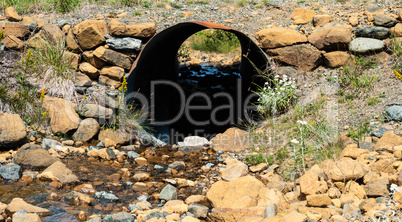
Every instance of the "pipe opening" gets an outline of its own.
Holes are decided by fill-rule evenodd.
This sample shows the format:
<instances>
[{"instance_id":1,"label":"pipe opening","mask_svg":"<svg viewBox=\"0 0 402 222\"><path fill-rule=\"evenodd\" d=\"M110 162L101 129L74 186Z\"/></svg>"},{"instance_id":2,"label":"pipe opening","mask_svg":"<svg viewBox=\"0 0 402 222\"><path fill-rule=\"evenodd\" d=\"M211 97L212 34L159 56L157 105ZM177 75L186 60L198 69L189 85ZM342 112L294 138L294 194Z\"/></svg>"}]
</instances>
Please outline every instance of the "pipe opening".
<instances>
[{"instance_id":1,"label":"pipe opening","mask_svg":"<svg viewBox=\"0 0 402 222\"><path fill-rule=\"evenodd\" d=\"M257 96L252 93L257 85L261 85L260 80L255 78L257 72L254 66L264 69L268 66L267 58L261 49L244 34L236 30L218 24L203 22L184 22L166 29L152 38L143 49L136 61L128 79L128 93L140 93L144 99L141 104L145 106L150 115L150 126L155 130L154 134L158 139L172 144L183 140L185 136L194 135L201 136L210 139L218 133L222 133L229 127L242 125L245 119L249 118L252 103L256 101ZM179 61L178 56L182 58L187 53L182 48L191 47L192 42L200 41L202 47L206 47L218 48L219 52L226 50L227 54L215 54L220 59L216 59L214 53L206 53L197 49L196 53L201 53L196 57L201 61L195 62L183 60ZM217 42L215 38L223 38L223 45L216 47L213 43ZM232 60L227 59L231 52L233 56ZM184 41L189 38L189 42Z\"/></svg>"}]
</instances>

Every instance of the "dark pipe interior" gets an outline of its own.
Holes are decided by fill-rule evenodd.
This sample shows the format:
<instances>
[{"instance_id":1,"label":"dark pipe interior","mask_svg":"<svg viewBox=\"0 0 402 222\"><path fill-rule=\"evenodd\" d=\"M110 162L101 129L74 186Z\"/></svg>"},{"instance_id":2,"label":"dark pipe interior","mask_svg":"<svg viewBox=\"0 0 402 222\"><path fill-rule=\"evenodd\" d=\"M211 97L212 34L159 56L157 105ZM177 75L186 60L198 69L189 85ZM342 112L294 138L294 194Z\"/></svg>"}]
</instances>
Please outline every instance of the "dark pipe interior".
<instances>
[{"instance_id":1,"label":"dark pipe interior","mask_svg":"<svg viewBox=\"0 0 402 222\"><path fill-rule=\"evenodd\" d=\"M178 69L177 52L179 48L186 39L197 32L205 29L214 28L220 29L234 33L240 41L242 52L247 58L243 56L239 70L241 77L241 86L236 85L243 94L243 97L253 91L253 83L260 84L254 77L257 73L253 66L249 60L262 70L266 69L269 64L264 53L254 42L241 32L222 25L206 22L187 22L177 24L162 31L153 37L144 47L134 64L128 79L128 97L130 101L131 96L140 94L147 98L149 103L147 108L151 110L154 118L150 122L151 126L156 130L155 135L163 140L167 141L167 135L172 124L157 125L155 122L168 120L178 112L176 108L183 104L177 104L181 95L173 89L175 88L168 84L163 85L158 83L152 91L151 86L156 81L169 81L172 83L177 83L178 77ZM236 112L238 119L243 118L243 112ZM196 128L196 126L187 125L187 128ZM151 104L153 98L155 102ZM168 142L178 142L172 140ZM239 100L243 101L244 97Z\"/></svg>"}]
</instances>

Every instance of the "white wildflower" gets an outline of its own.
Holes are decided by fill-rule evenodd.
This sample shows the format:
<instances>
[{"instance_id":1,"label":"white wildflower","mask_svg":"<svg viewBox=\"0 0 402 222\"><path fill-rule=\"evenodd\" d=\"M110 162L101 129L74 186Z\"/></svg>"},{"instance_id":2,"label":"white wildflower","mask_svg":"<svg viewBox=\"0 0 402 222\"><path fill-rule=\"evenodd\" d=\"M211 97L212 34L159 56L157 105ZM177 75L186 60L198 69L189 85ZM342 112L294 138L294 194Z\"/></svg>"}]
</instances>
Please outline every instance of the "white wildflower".
<instances>
[{"instance_id":1,"label":"white wildflower","mask_svg":"<svg viewBox=\"0 0 402 222\"><path fill-rule=\"evenodd\" d=\"M297 123L302 125L306 125L308 123L305 121L298 120Z\"/></svg>"},{"instance_id":2,"label":"white wildflower","mask_svg":"<svg viewBox=\"0 0 402 222\"><path fill-rule=\"evenodd\" d=\"M301 142L297 141L299 140L293 139L289 142L296 144L299 144Z\"/></svg>"},{"instance_id":3,"label":"white wildflower","mask_svg":"<svg viewBox=\"0 0 402 222\"><path fill-rule=\"evenodd\" d=\"M390 189L392 191L398 192L401 191L402 187L399 187L395 184L391 184Z\"/></svg>"}]
</instances>

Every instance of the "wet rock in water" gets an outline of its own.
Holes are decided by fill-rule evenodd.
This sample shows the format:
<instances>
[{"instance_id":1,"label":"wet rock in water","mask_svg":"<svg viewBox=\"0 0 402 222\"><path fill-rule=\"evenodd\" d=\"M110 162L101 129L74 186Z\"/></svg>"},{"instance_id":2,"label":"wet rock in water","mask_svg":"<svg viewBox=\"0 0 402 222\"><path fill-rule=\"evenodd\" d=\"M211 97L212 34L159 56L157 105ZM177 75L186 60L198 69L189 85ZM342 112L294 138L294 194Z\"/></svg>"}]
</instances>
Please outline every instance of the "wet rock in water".
<instances>
[{"instance_id":1,"label":"wet rock in water","mask_svg":"<svg viewBox=\"0 0 402 222\"><path fill-rule=\"evenodd\" d=\"M199 152L204 146L209 144L209 141L205 138L197 136L188 136L190 137L186 137L183 142L178 142L179 147L179 151L181 151L185 154L196 152Z\"/></svg>"},{"instance_id":2,"label":"wet rock in water","mask_svg":"<svg viewBox=\"0 0 402 222\"><path fill-rule=\"evenodd\" d=\"M40 222L42 221L40 217L36 214L32 213L19 214L17 215L18 212L11 217L13 218L12 221L15 222Z\"/></svg>"},{"instance_id":3,"label":"wet rock in water","mask_svg":"<svg viewBox=\"0 0 402 222\"><path fill-rule=\"evenodd\" d=\"M106 40L106 44L112 49L119 50L133 50L140 51L142 46L141 41L141 40L133 38L126 37L124 38L116 38L112 37Z\"/></svg>"},{"instance_id":4,"label":"wet rock in water","mask_svg":"<svg viewBox=\"0 0 402 222\"><path fill-rule=\"evenodd\" d=\"M366 27L362 27L356 30L356 36L359 37L364 37L371 38L380 39L380 40L388 38L390 28L370 26L364 26Z\"/></svg>"},{"instance_id":5,"label":"wet rock in water","mask_svg":"<svg viewBox=\"0 0 402 222\"><path fill-rule=\"evenodd\" d=\"M89 204L93 201L92 200L88 195L75 191L72 191L63 198L68 202L68 203L72 205L73 204Z\"/></svg>"},{"instance_id":6,"label":"wet rock in water","mask_svg":"<svg viewBox=\"0 0 402 222\"><path fill-rule=\"evenodd\" d=\"M154 168L158 173L164 173L166 170L166 168L162 166L158 165L155 165Z\"/></svg>"},{"instance_id":7,"label":"wet rock in water","mask_svg":"<svg viewBox=\"0 0 402 222\"><path fill-rule=\"evenodd\" d=\"M354 53L366 53L380 51L384 48L384 44L383 41L376 39L360 37L351 41L349 46L349 50Z\"/></svg>"},{"instance_id":8,"label":"wet rock in water","mask_svg":"<svg viewBox=\"0 0 402 222\"><path fill-rule=\"evenodd\" d=\"M6 210L8 212L11 214L13 214L21 210L24 210L28 212L29 213L34 213L40 216L47 216L51 214L51 211L50 211L46 209L42 208L26 203L23 199L19 198L14 198L7 207Z\"/></svg>"},{"instance_id":9,"label":"wet rock in water","mask_svg":"<svg viewBox=\"0 0 402 222\"><path fill-rule=\"evenodd\" d=\"M133 151L129 151L127 154L128 158L131 159L135 159L141 156L137 153Z\"/></svg>"},{"instance_id":10,"label":"wet rock in water","mask_svg":"<svg viewBox=\"0 0 402 222\"><path fill-rule=\"evenodd\" d=\"M42 145L42 149L49 150L51 148L53 148L55 150L61 150L63 147L63 145L59 142L55 140L47 138L45 138L44 140L43 138Z\"/></svg>"},{"instance_id":11,"label":"wet rock in water","mask_svg":"<svg viewBox=\"0 0 402 222\"><path fill-rule=\"evenodd\" d=\"M114 194L103 191L99 192L96 192L94 196L94 198L99 199L103 199L109 202L118 202L120 199L115 195Z\"/></svg>"},{"instance_id":12,"label":"wet rock in water","mask_svg":"<svg viewBox=\"0 0 402 222\"><path fill-rule=\"evenodd\" d=\"M57 161L59 161L59 159L50 155L47 151L43 149L39 146L34 144L26 144L20 148L17 152L14 158L13 162L20 165L24 168L31 168L37 170L41 170L49 166Z\"/></svg>"},{"instance_id":13,"label":"wet rock in water","mask_svg":"<svg viewBox=\"0 0 402 222\"><path fill-rule=\"evenodd\" d=\"M116 157L115 153L112 149L108 148L106 148L106 152L110 160L112 160L116 159Z\"/></svg>"},{"instance_id":14,"label":"wet rock in water","mask_svg":"<svg viewBox=\"0 0 402 222\"><path fill-rule=\"evenodd\" d=\"M168 201L172 200L176 200L177 198L177 191L175 187L169 184L162 189L159 195L159 199Z\"/></svg>"},{"instance_id":15,"label":"wet rock in water","mask_svg":"<svg viewBox=\"0 0 402 222\"><path fill-rule=\"evenodd\" d=\"M375 131L371 131L371 135L376 137L381 138L386 131L390 131L388 129L384 128L380 128L380 129Z\"/></svg>"},{"instance_id":16,"label":"wet rock in water","mask_svg":"<svg viewBox=\"0 0 402 222\"><path fill-rule=\"evenodd\" d=\"M79 180L77 176L69 169L68 169L66 165L59 161L57 161L44 170L41 174L38 175L38 178L42 180L57 180L63 184L67 184L79 182Z\"/></svg>"},{"instance_id":17,"label":"wet rock in water","mask_svg":"<svg viewBox=\"0 0 402 222\"><path fill-rule=\"evenodd\" d=\"M121 212L114 214L110 215L106 215L102 220L102 222L133 222L134 220L134 218L129 213L125 212Z\"/></svg>"},{"instance_id":18,"label":"wet rock in water","mask_svg":"<svg viewBox=\"0 0 402 222\"><path fill-rule=\"evenodd\" d=\"M392 106L387 109L385 114L386 118L388 118L390 120L398 121L402 121L402 106Z\"/></svg>"},{"instance_id":19,"label":"wet rock in water","mask_svg":"<svg viewBox=\"0 0 402 222\"><path fill-rule=\"evenodd\" d=\"M180 170L186 169L185 168L186 166L184 162L182 161L176 161L171 164L169 164L169 168L171 168L179 171Z\"/></svg>"},{"instance_id":20,"label":"wet rock in water","mask_svg":"<svg viewBox=\"0 0 402 222\"><path fill-rule=\"evenodd\" d=\"M16 164L12 164L12 165L1 166L0 169L0 177L7 180L17 180L21 177L22 171L21 167L20 166Z\"/></svg>"},{"instance_id":21,"label":"wet rock in water","mask_svg":"<svg viewBox=\"0 0 402 222\"><path fill-rule=\"evenodd\" d=\"M6 115L0 116L0 149L6 148L7 149L11 149L15 146L17 146L23 143L26 139L27 133L26 128L24 123L18 114L12 114L10 115Z\"/></svg>"},{"instance_id":22,"label":"wet rock in water","mask_svg":"<svg viewBox=\"0 0 402 222\"><path fill-rule=\"evenodd\" d=\"M191 203L188 208L190 213L191 212L194 216L194 217L199 218L206 218L209 210L209 208L205 206L195 203Z\"/></svg>"}]
</instances>

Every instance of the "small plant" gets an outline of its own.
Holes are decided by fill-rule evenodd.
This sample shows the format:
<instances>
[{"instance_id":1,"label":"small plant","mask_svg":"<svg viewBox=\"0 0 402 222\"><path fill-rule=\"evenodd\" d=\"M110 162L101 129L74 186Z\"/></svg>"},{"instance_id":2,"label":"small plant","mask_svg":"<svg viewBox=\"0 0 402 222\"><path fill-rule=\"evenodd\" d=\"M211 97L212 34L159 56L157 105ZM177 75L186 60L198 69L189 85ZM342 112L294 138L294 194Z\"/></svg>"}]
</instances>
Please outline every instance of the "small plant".
<instances>
[{"instance_id":1,"label":"small plant","mask_svg":"<svg viewBox=\"0 0 402 222\"><path fill-rule=\"evenodd\" d=\"M268 156L261 153L257 154L246 155L244 162L247 164L252 165L256 165L262 163L266 163L270 165L273 164L274 160L275 159L271 156Z\"/></svg>"},{"instance_id":2,"label":"small plant","mask_svg":"<svg viewBox=\"0 0 402 222\"><path fill-rule=\"evenodd\" d=\"M80 2L79 0L51 0L52 4L56 11L61 12L63 13L68 12L78 7Z\"/></svg>"},{"instance_id":3,"label":"small plant","mask_svg":"<svg viewBox=\"0 0 402 222\"><path fill-rule=\"evenodd\" d=\"M377 98L373 97L370 97L367 103L367 105L371 105L369 106L374 105L380 102Z\"/></svg>"},{"instance_id":4,"label":"small plant","mask_svg":"<svg viewBox=\"0 0 402 222\"><path fill-rule=\"evenodd\" d=\"M37 68L41 68L43 73L50 69L51 69L54 77L61 77L61 79L59 80L71 78L73 76L73 72L70 71L71 67L69 59L66 59L65 51L67 51L64 40L57 41L56 43L46 40L41 48L35 49L34 54L33 52L34 61L37 61L37 64L42 64Z\"/></svg>"},{"instance_id":5,"label":"small plant","mask_svg":"<svg viewBox=\"0 0 402 222\"><path fill-rule=\"evenodd\" d=\"M141 11L134 11L133 15L134 13L134 16L141 16L142 15Z\"/></svg>"},{"instance_id":6,"label":"small plant","mask_svg":"<svg viewBox=\"0 0 402 222\"><path fill-rule=\"evenodd\" d=\"M247 0L238 0L236 3L237 6L243 7L247 5Z\"/></svg>"},{"instance_id":7,"label":"small plant","mask_svg":"<svg viewBox=\"0 0 402 222\"><path fill-rule=\"evenodd\" d=\"M303 0L301 0L296 3L298 4L302 4L306 2Z\"/></svg>"},{"instance_id":8,"label":"small plant","mask_svg":"<svg viewBox=\"0 0 402 222\"><path fill-rule=\"evenodd\" d=\"M363 57L357 57L356 60L356 64L360 66L362 66L366 69L372 68L376 66L377 66L376 60L374 59L367 59Z\"/></svg>"},{"instance_id":9,"label":"small plant","mask_svg":"<svg viewBox=\"0 0 402 222\"><path fill-rule=\"evenodd\" d=\"M402 76L398 71L394 69L393 71L395 75L396 78L402 81Z\"/></svg>"},{"instance_id":10,"label":"small plant","mask_svg":"<svg viewBox=\"0 0 402 222\"><path fill-rule=\"evenodd\" d=\"M296 88L295 80L284 75L280 78L277 74L273 79L268 75L265 74L261 76L267 80L263 87L257 86L258 92L254 92L259 96L258 101L256 105L258 111L268 116L272 116L284 111L291 104L296 100Z\"/></svg>"},{"instance_id":11,"label":"small plant","mask_svg":"<svg viewBox=\"0 0 402 222\"><path fill-rule=\"evenodd\" d=\"M4 31L3 29L0 33L0 42L3 40L4 36Z\"/></svg>"},{"instance_id":12,"label":"small plant","mask_svg":"<svg viewBox=\"0 0 402 222\"><path fill-rule=\"evenodd\" d=\"M151 3L145 0L145 1L142 2L142 7L146 8L150 8L151 7Z\"/></svg>"},{"instance_id":13,"label":"small plant","mask_svg":"<svg viewBox=\"0 0 402 222\"><path fill-rule=\"evenodd\" d=\"M378 96L381 98L385 98L386 96L386 94L382 94Z\"/></svg>"},{"instance_id":14,"label":"small plant","mask_svg":"<svg viewBox=\"0 0 402 222\"><path fill-rule=\"evenodd\" d=\"M351 127L348 131L347 136L350 137L356 141L357 141L362 137L370 132L370 125L368 120L366 120L362 122L361 121L360 125Z\"/></svg>"},{"instance_id":15,"label":"small plant","mask_svg":"<svg viewBox=\"0 0 402 222\"><path fill-rule=\"evenodd\" d=\"M364 91L371 87L372 85L379 77L380 76L376 75L371 76L366 73L365 70L358 66L357 66L353 68L345 67L344 68L343 72L340 78L341 87L348 88L350 87L359 91Z\"/></svg>"},{"instance_id":16,"label":"small plant","mask_svg":"<svg viewBox=\"0 0 402 222\"><path fill-rule=\"evenodd\" d=\"M183 8L183 6L175 2L171 2L169 3L171 7L172 6L174 8L179 9Z\"/></svg>"}]
</instances>

